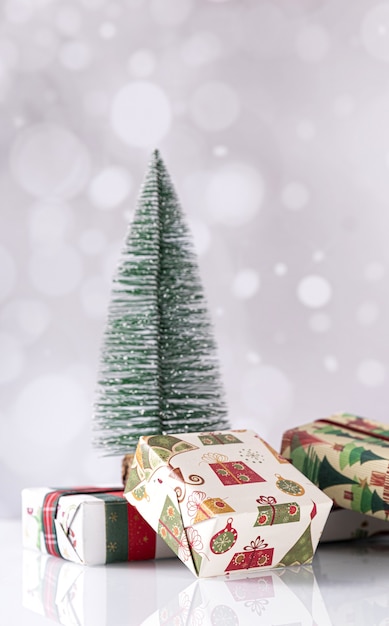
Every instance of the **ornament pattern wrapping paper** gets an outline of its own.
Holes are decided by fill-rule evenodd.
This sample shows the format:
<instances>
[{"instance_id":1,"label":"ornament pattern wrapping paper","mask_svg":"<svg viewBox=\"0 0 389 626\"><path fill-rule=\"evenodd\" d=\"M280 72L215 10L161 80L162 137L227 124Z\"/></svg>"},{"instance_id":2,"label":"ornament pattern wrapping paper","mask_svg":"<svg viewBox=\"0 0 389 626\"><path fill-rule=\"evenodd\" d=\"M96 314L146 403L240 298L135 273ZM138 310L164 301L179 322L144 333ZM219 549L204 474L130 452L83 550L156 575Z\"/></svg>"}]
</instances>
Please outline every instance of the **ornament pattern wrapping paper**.
<instances>
[{"instance_id":1,"label":"ornament pattern wrapping paper","mask_svg":"<svg viewBox=\"0 0 389 626\"><path fill-rule=\"evenodd\" d=\"M31 548L78 563L86 565L94 565L122 561L131 561L170 557L174 556L167 546L123 496L122 488L92 487L84 487L65 489L42 488L27 488L22 491L22 511L23 543L24 547Z\"/></svg>"},{"instance_id":2,"label":"ornament pattern wrapping paper","mask_svg":"<svg viewBox=\"0 0 389 626\"><path fill-rule=\"evenodd\" d=\"M251 571L277 566L306 564L311 562L322 531L332 505L331 500L250 429L219 433L190 433L141 437L138 445L125 490L126 497L194 574L200 577L216 576L235 571ZM260 517L258 504L265 506L268 514L267 523L257 524ZM287 533L284 524L289 524ZM226 441L229 434L232 440Z\"/></svg>"},{"instance_id":3,"label":"ornament pattern wrapping paper","mask_svg":"<svg viewBox=\"0 0 389 626\"><path fill-rule=\"evenodd\" d=\"M288 430L284 434L280 451L305 475L331 498L337 507L354 510L387 521L389 517L389 427L377 422L345 413L339 414Z\"/></svg>"}]
</instances>

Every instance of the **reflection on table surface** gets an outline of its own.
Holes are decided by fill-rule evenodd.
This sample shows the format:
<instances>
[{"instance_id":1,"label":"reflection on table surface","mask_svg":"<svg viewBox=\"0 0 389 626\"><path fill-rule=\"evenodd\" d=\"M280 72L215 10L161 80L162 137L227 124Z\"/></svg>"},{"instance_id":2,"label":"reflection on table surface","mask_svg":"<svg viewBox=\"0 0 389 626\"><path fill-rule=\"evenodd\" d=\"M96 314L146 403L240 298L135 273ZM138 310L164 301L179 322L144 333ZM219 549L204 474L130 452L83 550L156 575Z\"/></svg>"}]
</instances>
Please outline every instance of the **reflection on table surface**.
<instances>
[{"instance_id":1,"label":"reflection on table surface","mask_svg":"<svg viewBox=\"0 0 389 626\"><path fill-rule=\"evenodd\" d=\"M319 546L313 564L313 570L332 625L353 626L389 626L389 543L387 538L378 539L367 541L354 541L339 543L323 544Z\"/></svg>"},{"instance_id":2,"label":"reflection on table surface","mask_svg":"<svg viewBox=\"0 0 389 626\"><path fill-rule=\"evenodd\" d=\"M158 626L162 625L229 626L256 623L275 626L350 625L389 626L389 545L388 541L370 541L320 545L313 566L268 570L245 577L216 578L196 580L178 560L166 560L104 566L90 568L28 550L23 551L23 605L31 611L62 624Z\"/></svg>"}]
</instances>

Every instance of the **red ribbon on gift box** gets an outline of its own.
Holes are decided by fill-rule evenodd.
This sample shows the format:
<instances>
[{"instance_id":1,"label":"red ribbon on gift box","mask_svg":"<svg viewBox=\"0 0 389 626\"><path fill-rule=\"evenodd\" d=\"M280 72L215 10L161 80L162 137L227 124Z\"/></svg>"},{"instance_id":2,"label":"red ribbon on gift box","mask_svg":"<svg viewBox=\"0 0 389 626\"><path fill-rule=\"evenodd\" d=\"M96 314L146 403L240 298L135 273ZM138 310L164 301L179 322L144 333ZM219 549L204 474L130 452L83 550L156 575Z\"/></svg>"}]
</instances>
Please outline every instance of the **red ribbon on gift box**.
<instances>
[{"instance_id":1,"label":"red ribbon on gift box","mask_svg":"<svg viewBox=\"0 0 389 626\"><path fill-rule=\"evenodd\" d=\"M334 420L332 418L315 420L315 424L319 424L322 423L337 426L337 427L364 435L368 437L374 437L384 441L389 441L389 437L381 432L374 432L378 429L378 425L373 424L369 424L369 420L362 418L358 418L352 422L348 422L344 423L340 420L338 421L335 416Z\"/></svg>"},{"instance_id":2,"label":"red ribbon on gift box","mask_svg":"<svg viewBox=\"0 0 389 626\"><path fill-rule=\"evenodd\" d=\"M72 489L56 489L46 494L43 502L42 513L43 531L46 548L48 553L55 556L62 556L59 550L58 545L55 525L55 521L60 497L67 495L100 494L105 498L113 495L113 502L116 499L121 500L123 496L123 489L116 487L76 487ZM154 531L150 527L128 502L125 501L127 514L127 531L128 535L127 546L127 560L143 560L155 558L156 539Z\"/></svg>"},{"instance_id":3,"label":"red ribbon on gift box","mask_svg":"<svg viewBox=\"0 0 389 626\"><path fill-rule=\"evenodd\" d=\"M107 492L114 493L118 495L124 492L120 489L110 488L105 489L93 487L76 487L72 489L59 489L49 492L44 498L42 510L42 517L44 537L46 548L48 553L55 556L61 556L58 546L55 525L54 521L56 517L59 500L61 496L68 495L89 494Z\"/></svg>"}]
</instances>

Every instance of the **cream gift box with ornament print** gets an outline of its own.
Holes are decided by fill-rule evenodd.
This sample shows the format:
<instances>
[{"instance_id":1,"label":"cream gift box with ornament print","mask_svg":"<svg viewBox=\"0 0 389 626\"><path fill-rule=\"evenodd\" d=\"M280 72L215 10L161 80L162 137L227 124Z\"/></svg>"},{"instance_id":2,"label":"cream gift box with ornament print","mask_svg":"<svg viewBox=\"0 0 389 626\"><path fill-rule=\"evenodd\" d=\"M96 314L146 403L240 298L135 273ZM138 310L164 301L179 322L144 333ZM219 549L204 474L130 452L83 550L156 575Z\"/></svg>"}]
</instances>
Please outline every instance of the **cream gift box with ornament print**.
<instances>
[{"instance_id":1,"label":"cream gift box with ornament print","mask_svg":"<svg viewBox=\"0 0 389 626\"><path fill-rule=\"evenodd\" d=\"M22 514L23 546L85 565L94 565L122 561L132 561L171 557L175 555L123 496L123 489L119 487L80 487L56 489L47 487L23 488L22 495Z\"/></svg>"},{"instance_id":2,"label":"cream gift box with ornament print","mask_svg":"<svg viewBox=\"0 0 389 626\"><path fill-rule=\"evenodd\" d=\"M149 524L196 576L205 577L261 570L266 568L310 563L332 505L331 500L254 432L246 429L212 433L192 433L146 436L140 438L125 489L125 495Z\"/></svg>"}]
</instances>

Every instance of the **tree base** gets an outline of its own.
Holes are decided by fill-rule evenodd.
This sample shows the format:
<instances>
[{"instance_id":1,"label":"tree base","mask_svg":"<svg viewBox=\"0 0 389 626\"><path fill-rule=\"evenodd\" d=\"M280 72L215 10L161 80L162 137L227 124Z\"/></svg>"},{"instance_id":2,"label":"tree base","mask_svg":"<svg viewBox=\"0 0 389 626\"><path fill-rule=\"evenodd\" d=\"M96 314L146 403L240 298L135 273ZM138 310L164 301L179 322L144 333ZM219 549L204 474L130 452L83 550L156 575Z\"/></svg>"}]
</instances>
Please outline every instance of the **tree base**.
<instances>
[{"instance_id":1,"label":"tree base","mask_svg":"<svg viewBox=\"0 0 389 626\"><path fill-rule=\"evenodd\" d=\"M133 461L134 455L135 454L127 454L123 457L122 462L122 482L124 487L125 487L127 482L129 472Z\"/></svg>"}]
</instances>

